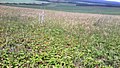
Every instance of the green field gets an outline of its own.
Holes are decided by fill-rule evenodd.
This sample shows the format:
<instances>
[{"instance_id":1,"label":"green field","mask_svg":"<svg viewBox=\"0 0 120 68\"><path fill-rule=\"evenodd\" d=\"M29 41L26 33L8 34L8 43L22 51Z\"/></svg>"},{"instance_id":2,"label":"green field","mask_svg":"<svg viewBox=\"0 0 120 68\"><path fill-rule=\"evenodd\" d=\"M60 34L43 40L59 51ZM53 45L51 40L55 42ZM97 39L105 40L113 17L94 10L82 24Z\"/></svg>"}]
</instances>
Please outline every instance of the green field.
<instances>
[{"instance_id":1,"label":"green field","mask_svg":"<svg viewBox=\"0 0 120 68\"><path fill-rule=\"evenodd\" d=\"M119 68L120 66L120 17L114 16L87 15L75 14L63 12L47 11L46 10L47 15L45 20L43 24L38 22L38 18L36 18L29 16L24 16L22 15L33 13L31 12L35 13L38 12L34 10L18 8L19 9L5 8L1 7L0 10L1 11L0 16L0 68L80 68Z\"/></svg>"},{"instance_id":2,"label":"green field","mask_svg":"<svg viewBox=\"0 0 120 68\"><path fill-rule=\"evenodd\" d=\"M33 8L38 9L42 9L53 10L62 11L71 12L84 13L88 13L99 14L103 14L116 15L120 15L120 8L118 7L105 7L91 6L75 6L75 4L61 3L51 3L51 4L46 6L42 6L28 5L14 5L12 6L22 7Z\"/></svg>"}]
</instances>

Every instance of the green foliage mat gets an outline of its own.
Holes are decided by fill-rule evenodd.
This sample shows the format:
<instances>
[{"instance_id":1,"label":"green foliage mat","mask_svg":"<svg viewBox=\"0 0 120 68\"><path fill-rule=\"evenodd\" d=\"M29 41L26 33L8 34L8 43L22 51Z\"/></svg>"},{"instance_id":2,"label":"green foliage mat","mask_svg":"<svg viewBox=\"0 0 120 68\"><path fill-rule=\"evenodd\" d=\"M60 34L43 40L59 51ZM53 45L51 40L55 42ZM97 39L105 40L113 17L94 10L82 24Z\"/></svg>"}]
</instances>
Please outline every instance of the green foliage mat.
<instances>
[{"instance_id":1,"label":"green foliage mat","mask_svg":"<svg viewBox=\"0 0 120 68\"><path fill-rule=\"evenodd\" d=\"M106 37L103 33L104 29L102 27L99 31L96 29L91 32L91 34L88 33L83 29L79 27L81 31L78 31L80 35L75 34L75 33L68 29L68 30L63 29L59 24L52 22L54 24L49 24L49 22L45 22L44 24L39 24L38 22L34 23L26 21L24 22L18 19L14 20L14 18L9 20L5 17L2 19L7 19L5 20L1 20L0 23L0 68L55 68L53 67L60 68L79 68L77 67L84 68L119 68L120 66L120 39L119 30L120 28L118 27L107 27L107 28L112 30L108 31L109 33ZM119 29L117 30L116 28L117 28Z\"/></svg>"}]
</instances>

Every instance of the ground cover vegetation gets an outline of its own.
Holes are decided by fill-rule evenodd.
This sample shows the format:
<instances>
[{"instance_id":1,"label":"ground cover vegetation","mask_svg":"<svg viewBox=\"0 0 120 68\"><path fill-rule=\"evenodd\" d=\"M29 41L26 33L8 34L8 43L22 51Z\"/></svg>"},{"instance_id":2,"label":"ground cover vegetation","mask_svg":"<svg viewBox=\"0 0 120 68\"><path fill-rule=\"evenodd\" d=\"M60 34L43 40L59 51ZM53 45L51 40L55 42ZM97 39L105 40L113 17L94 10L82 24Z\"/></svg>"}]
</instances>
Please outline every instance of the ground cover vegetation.
<instances>
[{"instance_id":1,"label":"ground cover vegetation","mask_svg":"<svg viewBox=\"0 0 120 68\"><path fill-rule=\"evenodd\" d=\"M42 24L38 21L38 17L39 13L43 11L43 10L25 8L9 7L3 6L0 6L0 67L3 68L119 68L120 66L120 16L108 15L90 14L76 13L62 12L45 10L45 20Z\"/></svg>"}]
</instances>

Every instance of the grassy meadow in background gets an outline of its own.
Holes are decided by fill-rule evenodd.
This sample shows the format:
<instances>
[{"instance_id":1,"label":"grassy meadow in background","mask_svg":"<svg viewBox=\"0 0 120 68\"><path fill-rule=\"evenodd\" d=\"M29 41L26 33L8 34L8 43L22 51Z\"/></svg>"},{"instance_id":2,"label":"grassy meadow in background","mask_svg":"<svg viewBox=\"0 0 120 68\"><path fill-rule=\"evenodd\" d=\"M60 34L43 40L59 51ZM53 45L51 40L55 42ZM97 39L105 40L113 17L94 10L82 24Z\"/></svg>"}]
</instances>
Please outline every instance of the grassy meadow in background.
<instances>
[{"instance_id":1,"label":"grassy meadow in background","mask_svg":"<svg viewBox=\"0 0 120 68\"><path fill-rule=\"evenodd\" d=\"M9 5L7 6L12 6L21 7L28 8L41 9L51 10L60 11L70 12L79 13L86 13L99 14L103 14L116 15L120 15L120 8L116 7L104 7L100 6L102 7L98 6L76 6L76 4L62 3L51 3L51 4L43 6L35 5Z\"/></svg>"},{"instance_id":2,"label":"grassy meadow in background","mask_svg":"<svg viewBox=\"0 0 120 68\"><path fill-rule=\"evenodd\" d=\"M0 6L0 68L119 68L120 66L120 16L114 15L108 15L92 14L76 13L57 11L45 10L45 21L41 24L38 20L38 16L43 10L38 9L22 8L16 7Z\"/></svg>"}]
</instances>

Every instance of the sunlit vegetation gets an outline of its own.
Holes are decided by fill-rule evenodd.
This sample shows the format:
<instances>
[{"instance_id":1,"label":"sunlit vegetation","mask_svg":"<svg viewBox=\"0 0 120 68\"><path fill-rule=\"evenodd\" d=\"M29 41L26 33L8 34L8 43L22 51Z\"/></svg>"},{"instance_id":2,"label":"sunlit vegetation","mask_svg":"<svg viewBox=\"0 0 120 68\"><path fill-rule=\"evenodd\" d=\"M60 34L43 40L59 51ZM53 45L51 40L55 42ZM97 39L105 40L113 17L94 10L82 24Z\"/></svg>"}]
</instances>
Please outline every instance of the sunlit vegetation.
<instances>
[{"instance_id":1,"label":"sunlit vegetation","mask_svg":"<svg viewBox=\"0 0 120 68\"><path fill-rule=\"evenodd\" d=\"M108 15L89 14L75 13L64 12L50 11L46 10L45 13L45 21L41 24L38 20L38 14L42 11L40 10L21 8L15 8L0 6L0 68L52 68L119 68L120 66L120 16Z\"/></svg>"}]
</instances>

